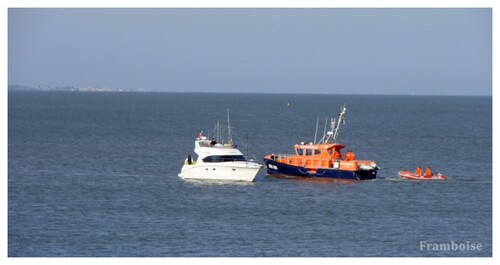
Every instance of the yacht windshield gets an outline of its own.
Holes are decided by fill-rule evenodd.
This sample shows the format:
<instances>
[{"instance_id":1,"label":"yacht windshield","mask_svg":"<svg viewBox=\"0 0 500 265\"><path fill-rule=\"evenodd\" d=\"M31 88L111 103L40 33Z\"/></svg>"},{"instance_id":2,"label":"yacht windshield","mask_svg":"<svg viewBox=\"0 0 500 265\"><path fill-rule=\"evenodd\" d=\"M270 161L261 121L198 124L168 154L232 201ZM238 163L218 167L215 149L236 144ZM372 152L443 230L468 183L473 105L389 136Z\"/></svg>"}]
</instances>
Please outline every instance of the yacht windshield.
<instances>
[{"instance_id":1,"label":"yacht windshield","mask_svg":"<svg viewBox=\"0 0 500 265\"><path fill-rule=\"evenodd\" d=\"M226 162L241 161L245 161L247 160L243 157L245 156L237 155L226 155L224 156L208 156L202 159L204 163L205 162L212 162L210 163L219 162Z\"/></svg>"}]
</instances>

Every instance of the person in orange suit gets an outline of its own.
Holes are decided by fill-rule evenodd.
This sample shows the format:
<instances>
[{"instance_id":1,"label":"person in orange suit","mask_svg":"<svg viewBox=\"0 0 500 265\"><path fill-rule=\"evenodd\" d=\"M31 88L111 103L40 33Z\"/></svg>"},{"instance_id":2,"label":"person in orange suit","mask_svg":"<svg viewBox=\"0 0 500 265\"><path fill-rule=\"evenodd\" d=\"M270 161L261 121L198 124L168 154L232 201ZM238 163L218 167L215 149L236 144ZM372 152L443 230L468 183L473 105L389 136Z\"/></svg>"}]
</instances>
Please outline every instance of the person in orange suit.
<instances>
[{"instance_id":1,"label":"person in orange suit","mask_svg":"<svg viewBox=\"0 0 500 265\"><path fill-rule=\"evenodd\" d=\"M347 161L351 161L352 159L352 155L350 150L348 150L345 155L345 157Z\"/></svg>"},{"instance_id":2,"label":"person in orange suit","mask_svg":"<svg viewBox=\"0 0 500 265\"><path fill-rule=\"evenodd\" d=\"M335 149L334 152L334 159L342 159L342 155L340 151L337 149Z\"/></svg>"},{"instance_id":3,"label":"person in orange suit","mask_svg":"<svg viewBox=\"0 0 500 265\"><path fill-rule=\"evenodd\" d=\"M355 155L353 151L349 150L346 153L346 160L349 161L354 161L355 159Z\"/></svg>"},{"instance_id":4,"label":"person in orange suit","mask_svg":"<svg viewBox=\"0 0 500 265\"><path fill-rule=\"evenodd\" d=\"M418 166L415 171L415 175L416 174L419 176L423 175L422 174L422 168L419 166Z\"/></svg>"},{"instance_id":5,"label":"person in orange suit","mask_svg":"<svg viewBox=\"0 0 500 265\"><path fill-rule=\"evenodd\" d=\"M427 167L425 172L425 176L427 177L431 177L432 176L432 172L430 168L431 167Z\"/></svg>"}]
</instances>

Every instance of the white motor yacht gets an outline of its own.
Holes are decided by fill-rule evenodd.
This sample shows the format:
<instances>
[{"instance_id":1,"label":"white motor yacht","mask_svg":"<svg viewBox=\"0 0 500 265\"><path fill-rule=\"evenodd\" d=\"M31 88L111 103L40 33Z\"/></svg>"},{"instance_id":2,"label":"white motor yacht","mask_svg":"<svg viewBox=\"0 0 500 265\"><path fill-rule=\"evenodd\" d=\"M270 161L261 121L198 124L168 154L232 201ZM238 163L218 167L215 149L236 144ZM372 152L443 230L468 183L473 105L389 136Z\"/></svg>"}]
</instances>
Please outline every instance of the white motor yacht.
<instances>
[{"instance_id":1,"label":"white motor yacht","mask_svg":"<svg viewBox=\"0 0 500 265\"><path fill-rule=\"evenodd\" d=\"M243 154L232 142L230 126L228 124L228 138L226 143L218 143L220 126L217 124L216 129L217 133L215 139L208 139L201 131L195 141L195 146L194 151L199 157L195 160L189 155L186 159L179 176L184 179L198 179L221 180L244 181L252 182L262 167L261 165L245 158Z\"/></svg>"}]
</instances>

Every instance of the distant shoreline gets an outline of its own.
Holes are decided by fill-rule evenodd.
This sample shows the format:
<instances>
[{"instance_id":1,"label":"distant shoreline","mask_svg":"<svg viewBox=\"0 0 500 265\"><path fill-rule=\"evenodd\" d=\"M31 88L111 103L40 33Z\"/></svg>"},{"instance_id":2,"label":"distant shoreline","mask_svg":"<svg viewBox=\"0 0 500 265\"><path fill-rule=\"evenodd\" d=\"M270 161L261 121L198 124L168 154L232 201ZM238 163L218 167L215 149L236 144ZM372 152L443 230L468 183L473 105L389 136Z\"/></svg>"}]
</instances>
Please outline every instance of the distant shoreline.
<instances>
[{"instance_id":1,"label":"distant shoreline","mask_svg":"<svg viewBox=\"0 0 500 265\"><path fill-rule=\"evenodd\" d=\"M8 88L9 91L59 91L82 92L156 92L150 89L142 88L125 88L103 87L97 87L89 86L85 87L69 86L58 87L46 86L37 86L37 87L18 85L9 85Z\"/></svg>"}]
</instances>

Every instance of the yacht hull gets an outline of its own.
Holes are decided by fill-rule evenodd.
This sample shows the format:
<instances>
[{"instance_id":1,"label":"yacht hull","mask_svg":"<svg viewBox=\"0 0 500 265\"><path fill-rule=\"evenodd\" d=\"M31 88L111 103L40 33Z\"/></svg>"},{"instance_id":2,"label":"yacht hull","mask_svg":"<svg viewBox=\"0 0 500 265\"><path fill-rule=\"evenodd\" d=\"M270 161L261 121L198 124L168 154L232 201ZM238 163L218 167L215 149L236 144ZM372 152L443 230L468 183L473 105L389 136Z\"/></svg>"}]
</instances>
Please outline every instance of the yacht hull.
<instances>
[{"instance_id":1,"label":"yacht hull","mask_svg":"<svg viewBox=\"0 0 500 265\"><path fill-rule=\"evenodd\" d=\"M186 164L182 167L181 173L178 176L184 179L194 179L217 180L240 181L245 181L252 182L255 178L261 168L261 165L255 163L249 162L238 163L236 162L228 162L226 163L210 163L194 164L190 165Z\"/></svg>"}]
</instances>

